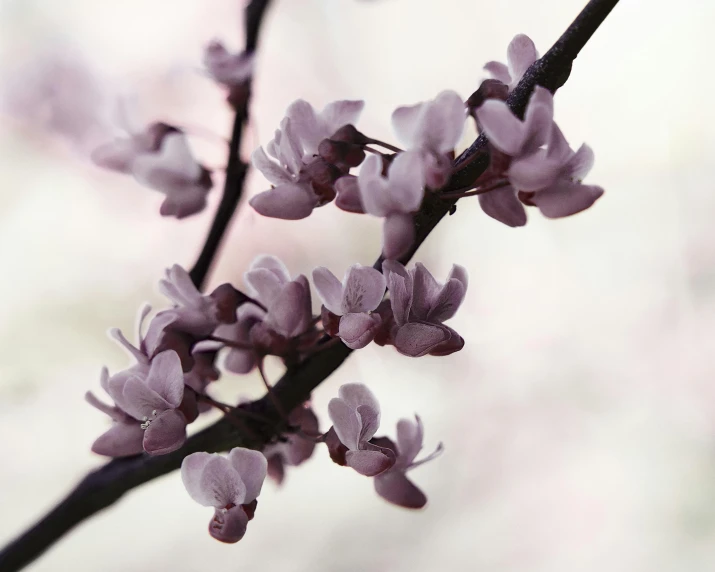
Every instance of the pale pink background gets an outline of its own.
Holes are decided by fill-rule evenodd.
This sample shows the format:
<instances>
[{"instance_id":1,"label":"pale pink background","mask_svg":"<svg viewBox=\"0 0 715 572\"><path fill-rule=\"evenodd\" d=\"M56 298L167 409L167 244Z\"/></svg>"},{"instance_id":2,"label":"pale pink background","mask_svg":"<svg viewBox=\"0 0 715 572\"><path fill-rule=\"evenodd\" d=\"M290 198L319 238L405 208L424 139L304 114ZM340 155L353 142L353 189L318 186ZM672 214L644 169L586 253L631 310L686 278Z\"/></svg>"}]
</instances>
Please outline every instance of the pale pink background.
<instances>
[{"instance_id":1,"label":"pale pink background","mask_svg":"<svg viewBox=\"0 0 715 572\"><path fill-rule=\"evenodd\" d=\"M176 473L149 484L77 529L31 567L34 572L83 571L326 570L551 572L592 571L655 572L712 570L715 566L715 204L712 179L715 146L712 65L714 6L704 0L632 0L622 2L576 61L571 79L556 97L556 118L574 146L585 140L596 150L596 165L589 179L608 190L592 210L567 220L547 221L531 210L527 228L512 230L482 215L476 200L460 202L457 215L444 221L416 256L443 278L453 261L467 266L472 280L464 307L451 324L467 339L466 350L450 357L409 360L386 348L370 347L359 352L314 394L316 410L326 422L326 403L343 381L367 382L384 404L383 427L391 432L397 419L419 411L426 425L426 447L445 442L444 456L412 474L431 499L427 510L415 514L387 505L374 494L369 480L332 465L324 450L289 476L283 489L266 484L255 520L239 546L220 545L206 534L210 511L190 501ZM174 263L191 265L220 194L213 190L209 210L183 223L158 217L160 196L121 176L99 171L86 161L86 150L105 134L100 128L73 144L42 129L42 113L31 97L48 78L45 65L61 59L95 77L102 89L97 96L77 95L82 106L122 94L139 123L161 118L227 134L230 115L217 88L198 73L202 46L215 35L239 47L238 0L63 0L0 0L0 83L4 113L0 130L0 445L0 543L4 543L55 503L86 471L102 463L88 449L107 421L81 399L87 389L97 389L100 366L123 368L126 358L103 334L112 325L130 332L140 302L161 302L154 288L164 268ZM508 41L519 31L529 34L543 53L585 3L577 0L373 0L279 0L267 20L256 75L253 125L245 151L268 139L290 101L302 96L319 106L336 98L364 98L368 103L360 127L369 134L390 139L390 110L452 88L466 97L478 86L484 61L503 58ZM301 222L271 221L242 209L210 283L237 282L255 253L270 252L285 258L294 274L324 264L340 274L351 262L371 263L379 249L378 221L341 212L331 204ZM221 383L224 398L260 394L256 378L232 378ZM214 166L226 161L221 143L192 138L197 154ZM260 175L251 175L250 193L268 188Z\"/></svg>"}]
</instances>

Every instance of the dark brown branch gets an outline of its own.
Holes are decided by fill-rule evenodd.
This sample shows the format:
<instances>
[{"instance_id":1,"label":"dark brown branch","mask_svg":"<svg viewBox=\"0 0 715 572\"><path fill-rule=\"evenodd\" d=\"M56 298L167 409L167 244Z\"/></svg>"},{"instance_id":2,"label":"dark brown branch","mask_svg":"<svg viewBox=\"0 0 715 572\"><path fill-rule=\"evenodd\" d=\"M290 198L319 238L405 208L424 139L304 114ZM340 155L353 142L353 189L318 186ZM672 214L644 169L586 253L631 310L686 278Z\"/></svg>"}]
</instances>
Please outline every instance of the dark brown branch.
<instances>
[{"instance_id":1,"label":"dark brown branch","mask_svg":"<svg viewBox=\"0 0 715 572\"><path fill-rule=\"evenodd\" d=\"M219 452L238 446L259 449L282 430L282 422L269 397L265 397L249 405L251 410L275 422L271 425L247 421L253 434L260 437L260 442L249 439L225 419L191 437L181 449L167 455L156 457L146 455L125 459L114 460L88 475L65 499L40 521L0 552L0 571L11 572L18 570L36 558L78 523L109 506L135 487L179 468L184 456L197 451ZM537 83L555 92L568 78L573 60L616 4L618 0L591 0L578 17L550 50L530 68L507 100L515 114L523 115L530 94ZM285 409L289 411L307 399L312 391L338 368L352 352L339 343L316 353L299 365L287 371L274 387L274 393ZM469 162L452 180L445 193L458 189L473 181L487 168L489 159L486 138L480 137L455 161L456 165ZM449 212L458 199L448 200L429 195L416 218L417 242L402 261L408 261L438 222ZM253 1L251 6L268 3ZM380 268L381 258L374 265Z\"/></svg>"},{"instance_id":2,"label":"dark brown branch","mask_svg":"<svg viewBox=\"0 0 715 572\"><path fill-rule=\"evenodd\" d=\"M246 84L245 89L239 97L230 99L235 110L222 198L215 215L210 229L201 251L193 267L189 273L194 284L201 290L225 233L235 212L243 192L244 182L248 167L240 158L240 151L244 126L248 119L250 98L250 84ZM261 24L270 0L253 0L244 10L245 37L245 52L250 54L256 51Z\"/></svg>"}]
</instances>

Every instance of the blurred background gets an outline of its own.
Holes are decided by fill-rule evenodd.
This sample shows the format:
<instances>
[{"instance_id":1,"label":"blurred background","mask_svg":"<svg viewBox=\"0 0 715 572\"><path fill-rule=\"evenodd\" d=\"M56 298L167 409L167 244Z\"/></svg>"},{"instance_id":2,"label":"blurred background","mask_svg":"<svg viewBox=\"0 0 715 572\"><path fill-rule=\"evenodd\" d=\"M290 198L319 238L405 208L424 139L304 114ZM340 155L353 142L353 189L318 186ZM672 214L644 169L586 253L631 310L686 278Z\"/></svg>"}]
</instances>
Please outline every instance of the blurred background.
<instances>
[{"instance_id":1,"label":"blurred background","mask_svg":"<svg viewBox=\"0 0 715 572\"><path fill-rule=\"evenodd\" d=\"M176 473L148 484L76 529L28 569L33 571L208 570L353 571L703 571L715 569L715 205L712 156L715 151L712 62L715 4L703 0L628 0L617 7L575 62L571 78L556 97L556 119L574 148L586 140L596 151L596 164L587 181L607 190L592 209L566 220L547 221L533 208L523 229L511 229L483 215L475 199L462 200L456 215L443 221L416 255L442 280L454 261L468 267L471 281L465 304L450 324L467 340L465 350L446 358L409 359L373 345L357 353L314 394L315 409L327 429L327 402L344 382L367 382L383 404L383 432L393 433L396 420L419 412L426 427L426 452L444 441L444 456L410 474L431 500L424 511L414 513L383 503L368 480L332 464L324 449L289 474L282 489L266 483L256 518L240 545L216 543L205 531L212 512L189 499ZM89 163L88 152L117 131L116 101L139 126L158 119L227 137L231 122L223 91L201 74L201 50L215 36L235 50L242 44L239 0L129 0L118 2L83 0L0 0L0 444L0 545L48 511L87 471L104 462L88 450L108 419L82 401L85 390L97 390L101 365L115 371L126 366L126 356L104 334L113 325L131 334L140 303L164 304L155 289L164 268L176 263L189 267L197 254L220 196L220 176L204 213L180 222L158 216L161 197L125 176L102 171ZM342 98L366 99L360 130L391 142L390 111L454 88L465 98L480 84L484 62L505 59L506 45L516 33L527 33L544 53L586 3L582 0L440 0L275 0L262 34L254 86L253 119L243 154L268 141L289 103L300 96L318 106ZM380 248L379 220L347 214L330 205L297 223L265 219L243 206L236 218L209 284L240 283L253 256L268 252L283 258L294 275L324 264L340 276L351 263L372 264ZM261 394L257 378L228 376L215 388L224 399ZM191 137L196 154L211 167L225 165L225 144L213 137ZM249 195L269 188L260 174L250 174ZM471 125L462 146L474 137Z\"/></svg>"}]
</instances>

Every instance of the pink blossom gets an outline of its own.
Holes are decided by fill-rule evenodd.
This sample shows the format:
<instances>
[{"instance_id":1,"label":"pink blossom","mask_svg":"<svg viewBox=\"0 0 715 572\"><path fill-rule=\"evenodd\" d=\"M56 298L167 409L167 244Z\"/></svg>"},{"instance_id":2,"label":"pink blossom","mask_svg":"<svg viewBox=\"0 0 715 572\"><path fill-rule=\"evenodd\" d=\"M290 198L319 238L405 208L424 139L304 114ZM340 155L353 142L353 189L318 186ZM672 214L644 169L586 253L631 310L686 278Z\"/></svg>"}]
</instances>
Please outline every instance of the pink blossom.
<instances>
[{"instance_id":1,"label":"pink blossom","mask_svg":"<svg viewBox=\"0 0 715 572\"><path fill-rule=\"evenodd\" d=\"M381 157L372 155L365 160L358 176L358 182L362 205L366 213L383 218L383 255L389 259L398 258L407 252L414 242L414 230L413 213L419 209L424 196L424 175L421 156L416 152L405 152L398 155L389 166L386 178L382 174L383 166Z\"/></svg>"},{"instance_id":2,"label":"pink blossom","mask_svg":"<svg viewBox=\"0 0 715 572\"><path fill-rule=\"evenodd\" d=\"M161 215L182 218L202 211L206 204L206 194L213 187L209 171L199 164L192 154L185 135L181 130L163 123L153 123L143 132L132 134L125 138L120 138L96 148L92 154L92 160L101 167L132 175L141 184L165 194L165 198L160 209Z\"/></svg>"},{"instance_id":3,"label":"pink blossom","mask_svg":"<svg viewBox=\"0 0 715 572\"><path fill-rule=\"evenodd\" d=\"M363 384L346 384L341 386L338 393L339 397L331 399L328 407L329 415L333 423L333 428L340 441L348 450L345 454L346 464L361 474L367 476L374 476L381 473L391 467L394 462L394 456L388 451L369 442L379 427L380 417L380 407L375 397L369 389Z\"/></svg>"},{"instance_id":4,"label":"pink blossom","mask_svg":"<svg viewBox=\"0 0 715 572\"><path fill-rule=\"evenodd\" d=\"M414 461L423 447L423 426L420 418L416 414L414 422L408 419L401 419L397 425L397 446L387 439L383 438L384 444L395 452L396 460L393 466L384 472L375 476L374 485L377 493L387 501L402 507L414 509L422 508L426 504L427 500L423 492L412 483L406 476L406 472L434 459L442 452L443 448L441 442L433 453L419 461Z\"/></svg>"},{"instance_id":5,"label":"pink blossom","mask_svg":"<svg viewBox=\"0 0 715 572\"><path fill-rule=\"evenodd\" d=\"M115 406L109 406L97 399L89 390L85 395L86 401L96 408L105 413L112 419L113 423L109 429L94 441L91 449L94 453L110 457L123 457L136 455L143 452L144 431L138 421ZM106 369L102 373L103 378L108 377Z\"/></svg>"},{"instance_id":6,"label":"pink blossom","mask_svg":"<svg viewBox=\"0 0 715 572\"><path fill-rule=\"evenodd\" d=\"M248 522L252 519L258 497L267 473L267 463L265 457L260 452L238 447L231 450L227 457L203 452L198 452L187 456L182 462L181 475L183 483L191 498L203 506L214 507L215 511L214 516L209 525L209 533L217 540L228 543L238 542L245 534Z\"/></svg>"},{"instance_id":7,"label":"pink blossom","mask_svg":"<svg viewBox=\"0 0 715 572\"><path fill-rule=\"evenodd\" d=\"M379 315L371 313L380 303L384 295L386 283L383 275L373 268L355 264L346 271L342 284L327 268L319 267L313 271L313 281L317 291L327 309L334 314L340 317L338 335L349 348L356 349L363 348L371 342L381 322Z\"/></svg>"},{"instance_id":8,"label":"pink blossom","mask_svg":"<svg viewBox=\"0 0 715 572\"><path fill-rule=\"evenodd\" d=\"M425 182L431 188L438 189L445 185L451 173L452 159L450 155L461 138L466 118L465 104L460 96L455 92L447 90L442 92L433 100L411 106L401 107L395 110L392 116L392 123L399 140L407 147L407 151L416 151L419 156Z\"/></svg>"},{"instance_id":9,"label":"pink blossom","mask_svg":"<svg viewBox=\"0 0 715 572\"><path fill-rule=\"evenodd\" d=\"M507 59L508 65L495 61L488 62L483 68L490 73L494 79L498 80L509 86L510 91L517 85L527 70L538 58L538 54L532 40L527 36L523 34L518 34L513 38L508 47L507 52Z\"/></svg>"},{"instance_id":10,"label":"pink blossom","mask_svg":"<svg viewBox=\"0 0 715 572\"><path fill-rule=\"evenodd\" d=\"M459 334L442 323L454 316L462 302L466 293L468 282L466 269L454 264L445 284L439 284L424 266L418 263L409 271L398 262L389 260L383 263L383 272L386 277L394 323L391 334L392 342L400 353L413 357L419 357L427 354L438 355L447 355L463 348L464 342Z\"/></svg>"}]
</instances>

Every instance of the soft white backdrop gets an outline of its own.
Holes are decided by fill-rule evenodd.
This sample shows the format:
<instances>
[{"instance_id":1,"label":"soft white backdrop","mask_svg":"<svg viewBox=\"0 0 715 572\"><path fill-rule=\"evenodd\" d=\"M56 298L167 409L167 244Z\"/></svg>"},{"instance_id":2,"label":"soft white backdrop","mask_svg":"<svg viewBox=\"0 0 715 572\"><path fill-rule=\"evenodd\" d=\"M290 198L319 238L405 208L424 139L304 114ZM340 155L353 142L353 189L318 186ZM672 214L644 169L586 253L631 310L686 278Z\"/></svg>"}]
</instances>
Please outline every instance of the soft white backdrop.
<instances>
[{"instance_id":1,"label":"soft white backdrop","mask_svg":"<svg viewBox=\"0 0 715 572\"><path fill-rule=\"evenodd\" d=\"M368 382L383 404L383 428L390 433L397 418L419 412L426 425L426 448L445 442L445 455L412 474L431 500L426 510L415 514L387 505L373 493L370 481L331 464L324 450L289 476L283 489L266 484L257 515L242 543L225 547L205 532L211 513L188 499L176 474L152 482L75 530L29 569L36 571L362 570L587 571L707 571L715 566L715 245L712 159L715 149L712 68L714 5L706 0L623 0L576 61L571 78L556 99L556 118L574 146L585 140L596 150L596 165L589 179L607 190L593 209L567 220L547 221L533 211L525 229L508 229L482 214L475 200L464 200L416 256L443 278L454 261L467 266L472 279L465 305L451 324L467 339L465 350L450 357L409 360L386 348L370 347L357 353L315 395L315 408L325 423L327 402L343 381ZM107 421L81 399L87 389L97 389L100 366L123 368L125 357L103 334L112 325L130 332L141 301L159 302L154 285L167 265L192 263L220 194L214 190L207 211L183 223L158 217L159 196L118 175L100 172L85 157L114 120L105 103L123 95L135 121L162 119L228 134L230 116L219 90L198 73L202 46L215 35L240 46L239 0L98 0L0 0L0 122L0 445L0 544L11 538L56 502L85 472L101 462L88 449ZM486 60L502 59L511 36L527 32L543 53L584 5L583 0L503 0L277 0L266 22L258 64L253 105L254 120L245 151L268 139L289 102L301 96L317 105L339 98L363 98L368 102L360 127L370 135L390 139L389 114L396 105L413 103L451 87L466 97L478 86ZM379 249L379 222L341 212L331 205L300 222L272 221L241 210L210 282L240 281L243 270L257 252L282 256L295 274L324 264L340 275L353 262L371 263ZM83 109L76 122L48 131L48 93L56 107ZM260 394L257 379L232 377L221 383L223 397ZM211 166L225 161L222 143L195 137L195 151ZM260 176L251 175L250 193L267 188Z\"/></svg>"}]
</instances>

